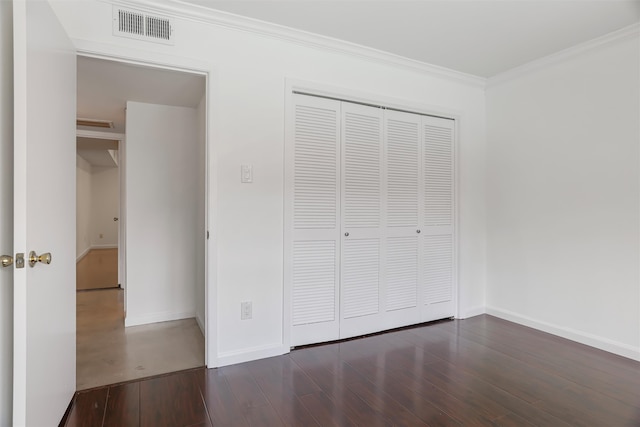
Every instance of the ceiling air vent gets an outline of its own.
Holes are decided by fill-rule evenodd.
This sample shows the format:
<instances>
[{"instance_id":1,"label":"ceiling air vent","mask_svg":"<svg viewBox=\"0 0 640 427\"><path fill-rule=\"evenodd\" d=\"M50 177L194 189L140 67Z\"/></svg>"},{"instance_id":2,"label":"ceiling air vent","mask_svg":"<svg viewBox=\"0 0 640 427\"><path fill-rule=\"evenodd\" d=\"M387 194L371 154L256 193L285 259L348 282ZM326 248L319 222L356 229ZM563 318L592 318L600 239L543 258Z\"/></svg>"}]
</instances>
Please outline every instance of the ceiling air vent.
<instances>
[{"instance_id":1,"label":"ceiling air vent","mask_svg":"<svg viewBox=\"0 0 640 427\"><path fill-rule=\"evenodd\" d=\"M170 19L166 17L151 15L141 12L114 7L113 12L113 34L119 36L173 45L173 27Z\"/></svg>"},{"instance_id":2,"label":"ceiling air vent","mask_svg":"<svg viewBox=\"0 0 640 427\"><path fill-rule=\"evenodd\" d=\"M113 128L114 126L113 121L107 120L101 120L85 118L77 118L76 125L79 126L91 127L106 128Z\"/></svg>"}]
</instances>

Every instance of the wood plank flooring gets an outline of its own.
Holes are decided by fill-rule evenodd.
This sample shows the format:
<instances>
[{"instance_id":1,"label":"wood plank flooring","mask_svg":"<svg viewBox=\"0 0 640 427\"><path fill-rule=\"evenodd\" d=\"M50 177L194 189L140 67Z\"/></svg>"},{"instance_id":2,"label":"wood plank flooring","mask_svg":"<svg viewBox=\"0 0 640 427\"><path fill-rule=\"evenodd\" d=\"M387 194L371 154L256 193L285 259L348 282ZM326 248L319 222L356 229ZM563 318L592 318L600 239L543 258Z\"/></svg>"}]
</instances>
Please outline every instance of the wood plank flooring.
<instances>
[{"instance_id":1,"label":"wood plank flooring","mask_svg":"<svg viewBox=\"0 0 640 427\"><path fill-rule=\"evenodd\" d=\"M578 426L595 427L640 426L640 363L489 316L485 315L464 320L447 321L336 343L297 349L286 355L215 369L197 369L78 393L64 426L172 426L393 426Z\"/></svg>"},{"instance_id":2,"label":"wood plank flooring","mask_svg":"<svg viewBox=\"0 0 640 427\"><path fill-rule=\"evenodd\" d=\"M118 248L113 249L94 249L89 251L76 265L76 290L82 290L92 289L115 288L119 287L118 278Z\"/></svg>"}]
</instances>

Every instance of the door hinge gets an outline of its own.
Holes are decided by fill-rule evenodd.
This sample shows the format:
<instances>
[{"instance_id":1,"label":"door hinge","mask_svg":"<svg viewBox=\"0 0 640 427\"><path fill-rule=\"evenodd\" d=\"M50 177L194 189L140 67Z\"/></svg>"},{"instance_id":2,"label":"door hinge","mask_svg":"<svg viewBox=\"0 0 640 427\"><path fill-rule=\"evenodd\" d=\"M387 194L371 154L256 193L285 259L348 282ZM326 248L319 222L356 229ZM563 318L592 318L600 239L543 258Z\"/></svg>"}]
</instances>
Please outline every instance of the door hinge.
<instances>
[{"instance_id":1,"label":"door hinge","mask_svg":"<svg viewBox=\"0 0 640 427\"><path fill-rule=\"evenodd\" d=\"M207 241L209 238L209 232L207 229L206 236Z\"/></svg>"}]
</instances>

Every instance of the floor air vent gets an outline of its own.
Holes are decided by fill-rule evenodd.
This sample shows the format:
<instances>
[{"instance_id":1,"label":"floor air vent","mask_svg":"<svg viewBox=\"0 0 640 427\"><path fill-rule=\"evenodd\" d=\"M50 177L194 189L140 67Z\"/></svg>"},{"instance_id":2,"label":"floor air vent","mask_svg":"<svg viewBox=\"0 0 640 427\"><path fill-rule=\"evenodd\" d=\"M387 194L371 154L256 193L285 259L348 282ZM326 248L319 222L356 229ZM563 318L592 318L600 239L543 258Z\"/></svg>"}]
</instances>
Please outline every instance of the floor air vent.
<instances>
[{"instance_id":1,"label":"floor air vent","mask_svg":"<svg viewBox=\"0 0 640 427\"><path fill-rule=\"evenodd\" d=\"M113 8L113 34L119 36L160 43L173 45L173 27L170 19L165 17L149 15L142 12L117 8Z\"/></svg>"}]
</instances>

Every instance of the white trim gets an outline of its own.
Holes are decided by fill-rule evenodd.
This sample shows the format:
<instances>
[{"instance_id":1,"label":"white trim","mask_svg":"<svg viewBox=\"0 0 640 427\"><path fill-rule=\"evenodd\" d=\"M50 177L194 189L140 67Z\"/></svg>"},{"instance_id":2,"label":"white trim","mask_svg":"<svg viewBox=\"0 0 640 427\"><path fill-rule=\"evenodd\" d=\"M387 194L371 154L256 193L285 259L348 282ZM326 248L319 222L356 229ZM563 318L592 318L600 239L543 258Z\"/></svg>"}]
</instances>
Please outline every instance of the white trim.
<instances>
[{"instance_id":1,"label":"white trim","mask_svg":"<svg viewBox=\"0 0 640 427\"><path fill-rule=\"evenodd\" d=\"M277 344L273 344L243 349L220 353L217 358L218 362L218 367L247 362L290 353L290 348L279 343Z\"/></svg>"},{"instance_id":2,"label":"white trim","mask_svg":"<svg viewBox=\"0 0 640 427\"><path fill-rule=\"evenodd\" d=\"M117 249L119 245L115 244L105 244L103 245L92 245L90 248L90 250L111 249Z\"/></svg>"},{"instance_id":3,"label":"white trim","mask_svg":"<svg viewBox=\"0 0 640 427\"><path fill-rule=\"evenodd\" d=\"M486 80L486 87L489 88L509 81L566 60L586 52L605 47L614 42L626 39L632 37L638 37L640 34L640 23L636 23L605 35L535 60L493 76Z\"/></svg>"},{"instance_id":4,"label":"white trim","mask_svg":"<svg viewBox=\"0 0 640 427\"><path fill-rule=\"evenodd\" d=\"M139 9L142 8L146 11L221 27L255 34L259 36L277 39L311 48L327 51L340 53L366 60L443 78L468 85L482 87L487 83L485 78L426 63L365 46L280 25L221 11L177 0L110 0L110 4Z\"/></svg>"},{"instance_id":5,"label":"white trim","mask_svg":"<svg viewBox=\"0 0 640 427\"><path fill-rule=\"evenodd\" d=\"M459 319L465 319L473 317L487 313L486 312L486 307L484 306L475 306L477 307L472 307L464 310L460 309L459 314L457 317Z\"/></svg>"},{"instance_id":6,"label":"white trim","mask_svg":"<svg viewBox=\"0 0 640 427\"><path fill-rule=\"evenodd\" d=\"M91 250L92 249L90 245L89 247L88 247L76 257L76 263L77 263L85 257Z\"/></svg>"},{"instance_id":7,"label":"white trim","mask_svg":"<svg viewBox=\"0 0 640 427\"><path fill-rule=\"evenodd\" d=\"M285 89L286 101L291 102L291 96L294 91L309 95L313 95L323 97L334 98L343 101L366 104L383 106L387 108L410 112L420 114L451 119L456 121L460 120L461 112L458 110L441 107L436 105L420 103L410 100L386 96L368 92L364 92L345 87L335 86L307 80L302 80L292 77L285 77Z\"/></svg>"},{"instance_id":8,"label":"white trim","mask_svg":"<svg viewBox=\"0 0 640 427\"><path fill-rule=\"evenodd\" d=\"M565 327L541 321L506 310L493 307L486 307L486 313L493 316L529 327L558 336L583 344L625 357L635 360L640 361L640 347L635 347L615 341L606 338Z\"/></svg>"},{"instance_id":9,"label":"white trim","mask_svg":"<svg viewBox=\"0 0 640 427\"><path fill-rule=\"evenodd\" d=\"M159 312L146 314L139 316L135 316L127 315L125 319L125 327L129 327L154 323L187 319L196 317L195 310L194 311L182 312Z\"/></svg>"},{"instance_id":10,"label":"white trim","mask_svg":"<svg viewBox=\"0 0 640 427\"><path fill-rule=\"evenodd\" d=\"M461 163L460 137L461 121L461 114L451 115L454 120L454 126L453 130L454 134L453 147L453 190L454 194L453 219L453 242L454 246L453 251L453 273L454 287L453 292L454 316L459 316L461 313L460 283L459 279L460 275L460 261L459 263L461 241L460 243L460 219L461 193L460 189Z\"/></svg>"},{"instance_id":11,"label":"white trim","mask_svg":"<svg viewBox=\"0 0 640 427\"><path fill-rule=\"evenodd\" d=\"M211 101L219 92L218 75L213 66L207 74L206 124L206 140L205 145L207 166L205 173L207 177L205 184L207 201L206 212L206 229L210 237L206 241L207 250L205 260L205 274L206 278L205 289L205 296L206 300L205 309L206 330L205 339L206 346L205 353L205 360L207 368L212 368L218 366L218 292L218 213L218 159L217 142L220 138L218 134L220 128L219 123L219 112L220 104Z\"/></svg>"},{"instance_id":12,"label":"white trim","mask_svg":"<svg viewBox=\"0 0 640 427\"><path fill-rule=\"evenodd\" d=\"M205 322L200 313L196 313L195 318L198 325L204 337L205 333L206 335L204 324L205 326ZM205 350L206 352L206 347Z\"/></svg>"},{"instance_id":13,"label":"white trim","mask_svg":"<svg viewBox=\"0 0 640 427\"><path fill-rule=\"evenodd\" d=\"M120 133L116 133L101 131L90 130L76 129L76 137L91 138L97 139L114 140L123 141L125 138L125 134ZM83 55L77 54L77 56L85 56Z\"/></svg>"}]
</instances>

